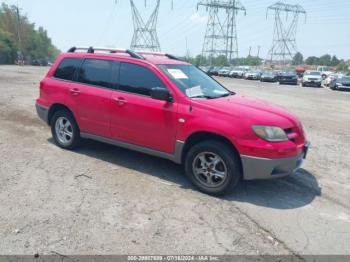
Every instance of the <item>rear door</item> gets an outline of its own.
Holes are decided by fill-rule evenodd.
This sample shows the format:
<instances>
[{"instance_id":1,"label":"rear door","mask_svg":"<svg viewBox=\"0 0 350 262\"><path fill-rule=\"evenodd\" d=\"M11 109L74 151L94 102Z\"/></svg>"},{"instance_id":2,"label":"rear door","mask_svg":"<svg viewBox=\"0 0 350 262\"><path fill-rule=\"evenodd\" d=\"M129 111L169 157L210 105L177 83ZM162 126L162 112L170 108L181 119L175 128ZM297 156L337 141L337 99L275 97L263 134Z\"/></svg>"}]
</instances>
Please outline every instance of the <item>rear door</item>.
<instances>
[{"instance_id":1,"label":"rear door","mask_svg":"<svg viewBox=\"0 0 350 262\"><path fill-rule=\"evenodd\" d=\"M119 73L119 85L118 90L113 91L112 98L111 128L112 136L116 139L133 144L142 146L164 152L173 153L174 151L177 123L177 101L169 102L152 99L150 95L151 88L156 87L167 88L163 82L157 75L155 69L138 64L121 62Z\"/></svg>"},{"instance_id":2,"label":"rear door","mask_svg":"<svg viewBox=\"0 0 350 262\"><path fill-rule=\"evenodd\" d=\"M87 58L83 62L75 77L75 81L71 85L69 91L70 100L73 103L76 116L81 132L83 132L106 137L111 137L110 129L111 107L110 101L113 87L113 71L117 62L110 60Z\"/></svg>"}]
</instances>

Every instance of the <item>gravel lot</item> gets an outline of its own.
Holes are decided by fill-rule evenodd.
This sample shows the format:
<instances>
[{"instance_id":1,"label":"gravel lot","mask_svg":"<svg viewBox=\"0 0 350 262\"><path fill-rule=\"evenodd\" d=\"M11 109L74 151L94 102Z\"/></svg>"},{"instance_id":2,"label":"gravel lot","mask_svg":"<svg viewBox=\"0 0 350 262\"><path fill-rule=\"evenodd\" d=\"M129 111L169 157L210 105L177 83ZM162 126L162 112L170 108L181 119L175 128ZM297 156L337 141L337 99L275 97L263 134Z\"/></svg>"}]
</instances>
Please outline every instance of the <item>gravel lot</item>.
<instances>
[{"instance_id":1,"label":"gravel lot","mask_svg":"<svg viewBox=\"0 0 350 262\"><path fill-rule=\"evenodd\" d=\"M38 92L38 84L48 68L32 67L0 66L0 254L51 254L57 252L63 254L293 254L350 254L350 92L334 92L324 88L306 88L223 78L217 78L233 91L273 102L287 108L302 119L312 146L304 166L296 176L270 181L254 181L241 183L237 190L224 198L215 198L197 192L188 182L181 167L165 160L87 140L76 152L62 150L53 144L49 128L37 118L34 105Z\"/></svg>"}]
</instances>

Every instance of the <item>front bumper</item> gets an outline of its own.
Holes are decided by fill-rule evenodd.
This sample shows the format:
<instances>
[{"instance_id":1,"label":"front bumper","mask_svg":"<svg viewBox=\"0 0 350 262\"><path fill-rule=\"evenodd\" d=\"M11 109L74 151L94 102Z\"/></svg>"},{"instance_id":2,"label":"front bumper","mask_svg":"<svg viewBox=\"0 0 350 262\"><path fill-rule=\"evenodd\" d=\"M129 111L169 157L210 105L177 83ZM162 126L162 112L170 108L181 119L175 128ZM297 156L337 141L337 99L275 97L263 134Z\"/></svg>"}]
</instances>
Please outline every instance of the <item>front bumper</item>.
<instances>
[{"instance_id":1,"label":"front bumper","mask_svg":"<svg viewBox=\"0 0 350 262\"><path fill-rule=\"evenodd\" d=\"M37 103L36 104L36 108L37 114L39 117L41 119L46 123L48 124L48 116L49 110L48 108Z\"/></svg>"},{"instance_id":2,"label":"front bumper","mask_svg":"<svg viewBox=\"0 0 350 262\"><path fill-rule=\"evenodd\" d=\"M309 143L305 143L303 153L297 156L288 158L279 158L275 159L254 157L250 156L241 155L241 158L243 170L243 177L245 180L266 179L278 178L283 177L294 174L301 166L307 154L309 146Z\"/></svg>"},{"instance_id":3,"label":"front bumper","mask_svg":"<svg viewBox=\"0 0 350 262\"><path fill-rule=\"evenodd\" d=\"M297 79L282 79L278 81L282 84L288 84L297 85L298 81Z\"/></svg>"},{"instance_id":4,"label":"front bumper","mask_svg":"<svg viewBox=\"0 0 350 262\"><path fill-rule=\"evenodd\" d=\"M304 79L303 83L304 85L313 86L321 86L322 82L320 81L315 81L309 80L305 81Z\"/></svg>"}]
</instances>

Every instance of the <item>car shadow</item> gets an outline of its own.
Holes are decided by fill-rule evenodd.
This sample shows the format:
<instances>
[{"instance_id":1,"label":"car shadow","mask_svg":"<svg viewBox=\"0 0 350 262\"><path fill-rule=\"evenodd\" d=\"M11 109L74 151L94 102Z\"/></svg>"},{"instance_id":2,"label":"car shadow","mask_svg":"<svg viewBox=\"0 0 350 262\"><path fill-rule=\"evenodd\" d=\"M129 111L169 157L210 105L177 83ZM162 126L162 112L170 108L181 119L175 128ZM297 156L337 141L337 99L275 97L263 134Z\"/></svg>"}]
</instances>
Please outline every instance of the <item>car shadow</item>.
<instances>
[{"instance_id":1,"label":"car shadow","mask_svg":"<svg viewBox=\"0 0 350 262\"><path fill-rule=\"evenodd\" d=\"M243 181L237 186L233 192L221 198L228 201L249 203L258 206L262 206L277 209L292 209L302 207L312 202L316 196L321 196L321 189L318 184L316 177L305 169L300 169L296 175L280 179L248 181ZM182 167L170 161L129 150L90 140L85 140L80 147L73 152L84 155L133 170L138 172L156 177L185 189L196 190L193 185L189 182ZM54 143L51 137L48 141Z\"/></svg>"}]
</instances>

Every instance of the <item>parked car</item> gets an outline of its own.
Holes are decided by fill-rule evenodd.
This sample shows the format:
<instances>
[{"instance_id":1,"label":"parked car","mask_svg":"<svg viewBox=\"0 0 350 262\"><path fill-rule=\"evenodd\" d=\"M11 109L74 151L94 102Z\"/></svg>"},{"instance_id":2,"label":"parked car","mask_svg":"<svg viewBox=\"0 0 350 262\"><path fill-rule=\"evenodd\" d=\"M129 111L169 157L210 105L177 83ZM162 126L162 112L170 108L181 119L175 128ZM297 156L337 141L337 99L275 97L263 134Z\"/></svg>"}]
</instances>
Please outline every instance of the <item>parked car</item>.
<instances>
[{"instance_id":1,"label":"parked car","mask_svg":"<svg viewBox=\"0 0 350 262\"><path fill-rule=\"evenodd\" d=\"M231 69L230 71L230 68L223 68L218 71L218 76L228 77L230 73Z\"/></svg>"},{"instance_id":2,"label":"parked car","mask_svg":"<svg viewBox=\"0 0 350 262\"><path fill-rule=\"evenodd\" d=\"M128 50L81 48L72 47L68 53L61 54L40 84L40 93L36 103L37 115L50 126L54 142L63 149L73 150L85 139L91 139L164 158L184 166L187 176L198 189L208 194L217 195L230 192L241 179L265 179L282 177L293 174L301 165L307 153L308 145L302 125L299 119L284 109L258 100L245 97L230 91L196 67L171 55L156 53L138 53Z\"/></svg>"},{"instance_id":3,"label":"parked car","mask_svg":"<svg viewBox=\"0 0 350 262\"><path fill-rule=\"evenodd\" d=\"M48 61L45 59L34 59L32 60L31 60L30 64L33 66L48 66Z\"/></svg>"},{"instance_id":4,"label":"parked car","mask_svg":"<svg viewBox=\"0 0 350 262\"><path fill-rule=\"evenodd\" d=\"M266 71L262 73L260 79L261 82L276 82L277 80L277 76L274 72L270 71Z\"/></svg>"},{"instance_id":5,"label":"parked car","mask_svg":"<svg viewBox=\"0 0 350 262\"><path fill-rule=\"evenodd\" d=\"M330 84L330 88L333 90L350 90L350 76L343 76L336 79L336 80L331 82Z\"/></svg>"},{"instance_id":6,"label":"parked car","mask_svg":"<svg viewBox=\"0 0 350 262\"><path fill-rule=\"evenodd\" d=\"M322 77L323 79L321 72L317 71L306 71L303 76L302 81L302 85L303 87L308 86L321 87L322 85Z\"/></svg>"},{"instance_id":7,"label":"parked car","mask_svg":"<svg viewBox=\"0 0 350 262\"><path fill-rule=\"evenodd\" d=\"M260 80L261 72L259 71L249 71L245 73L244 78L247 80Z\"/></svg>"},{"instance_id":8,"label":"parked car","mask_svg":"<svg viewBox=\"0 0 350 262\"><path fill-rule=\"evenodd\" d=\"M316 71L320 72L322 78L325 79L329 76L329 75L334 73L335 72L331 71L329 66L318 66Z\"/></svg>"},{"instance_id":9,"label":"parked car","mask_svg":"<svg viewBox=\"0 0 350 262\"><path fill-rule=\"evenodd\" d=\"M218 71L221 69L217 67L212 67L208 70L207 74L210 76L218 76Z\"/></svg>"},{"instance_id":10,"label":"parked car","mask_svg":"<svg viewBox=\"0 0 350 262\"><path fill-rule=\"evenodd\" d=\"M278 75L278 80L277 80L279 84L286 84L297 85L298 83L298 77L296 73L291 71L285 71L287 72L283 72Z\"/></svg>"},{"instance_id":11,"label":"parked car","mask_svg":"<svg viewBox=\"0 0 350 262\"><path fill-rule=\"evenodd\" d=\"M331 82L336 81L337 78L343 76L340 74L330 74L324 81L324 85L329 87L331 83Z\"/></svg>"},{"instance_id":12,"label":"parked car","mask_svg":"<svg viewBox=\"0 0 350 262\"><path fill-rule=\"evenodd\" d=\"M246 71L244 69L240 68L236 68L232 70L231 70L229 74L230 77L235 78L243 78Z\"/></svg>"}]
</instances>

